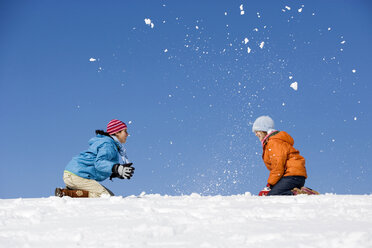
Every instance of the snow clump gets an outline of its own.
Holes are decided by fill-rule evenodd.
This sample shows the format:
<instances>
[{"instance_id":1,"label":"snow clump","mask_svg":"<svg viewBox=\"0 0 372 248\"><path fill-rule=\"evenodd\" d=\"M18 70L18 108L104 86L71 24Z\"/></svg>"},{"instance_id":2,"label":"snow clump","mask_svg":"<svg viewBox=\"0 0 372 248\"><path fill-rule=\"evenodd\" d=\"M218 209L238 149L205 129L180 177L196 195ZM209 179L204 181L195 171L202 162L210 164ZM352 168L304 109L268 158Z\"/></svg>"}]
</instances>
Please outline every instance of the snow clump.
<instances>
[{"instance_id":1,"label":"snow clump","mask_svg":"<svg viewBox=\"0 0 372 248\"><path fill-rule=\"evenodd\" d=\"M298 89L298 83L297 82L293 82L290 86L293 90L297 91Z\"/></svg>"},{"instance_id":2,"label":"snow clump","mask_svg":"<svg viewBox=\"0 0 372 248\"><path fill-rule=\"evenodd\" d=\"M146 18L144 20L146 25L151 26L149 27L154 28L154 23L150 20L152 19Z\"/></svg>"},{"instance_id":3,"label":"snow clump","mask_svg":"<svg viewBox=\"0 0 372 248\"><path fill-rule=\"evenodd\" d=\"M244 15L245 13L244 9L243 8L243 4L241 4L240 7L240 15Z\"/></svg>"}]
</instances>

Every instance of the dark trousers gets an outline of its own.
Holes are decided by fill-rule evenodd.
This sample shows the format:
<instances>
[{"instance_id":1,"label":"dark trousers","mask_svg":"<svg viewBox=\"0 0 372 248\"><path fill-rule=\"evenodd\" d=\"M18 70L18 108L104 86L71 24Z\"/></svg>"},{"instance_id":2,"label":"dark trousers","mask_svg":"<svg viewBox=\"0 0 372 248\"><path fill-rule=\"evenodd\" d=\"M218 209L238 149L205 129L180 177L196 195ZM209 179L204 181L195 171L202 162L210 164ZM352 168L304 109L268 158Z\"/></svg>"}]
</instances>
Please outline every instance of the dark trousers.
<instances>
[{"instance_id":1,"label":"dark trousers","mask_svg":"<svg viewBox=\"0 0 372 248\"><path fill-rule=\"evenodd\" d=\"M288 177L283 177L272 187L270 193L269 191L268 195L293 195L292 191L290 191L294 188L299 188L299 189L304 186L305 182L305 177L301 176L286 176Z\"/></svg>"}]
</instances>

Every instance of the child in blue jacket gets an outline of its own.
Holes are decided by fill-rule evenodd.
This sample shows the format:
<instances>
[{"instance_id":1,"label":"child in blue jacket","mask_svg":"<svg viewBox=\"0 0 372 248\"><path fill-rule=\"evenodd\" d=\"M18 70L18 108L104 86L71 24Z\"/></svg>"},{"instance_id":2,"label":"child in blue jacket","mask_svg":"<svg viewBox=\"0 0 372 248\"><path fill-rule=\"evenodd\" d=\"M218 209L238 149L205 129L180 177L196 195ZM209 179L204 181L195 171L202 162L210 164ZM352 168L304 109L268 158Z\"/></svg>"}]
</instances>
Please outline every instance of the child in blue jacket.
<instances>
[{"instance_id":1,"label":"child in blue jacket","mask_svg":"<svg viewBox=\"0 0 372 248\"><path fill-rule=\"evenodd\" d=\"M81 153L73 158L67 165L64 172L63 179L66 185L66 188L56 188L55 195L60 197L64 196L77 197L99 197L103 195L114 195L111 191L99 183L110 177L110 179L117 177L121 179L130 179L134 172L134 168L127 158L123 145L128 137L127 126L124 122L114 119L107 124L107 132L100 130L96 130L96 137L89 140L89 147L87 151Z\"/></svg>"}]
</instances>

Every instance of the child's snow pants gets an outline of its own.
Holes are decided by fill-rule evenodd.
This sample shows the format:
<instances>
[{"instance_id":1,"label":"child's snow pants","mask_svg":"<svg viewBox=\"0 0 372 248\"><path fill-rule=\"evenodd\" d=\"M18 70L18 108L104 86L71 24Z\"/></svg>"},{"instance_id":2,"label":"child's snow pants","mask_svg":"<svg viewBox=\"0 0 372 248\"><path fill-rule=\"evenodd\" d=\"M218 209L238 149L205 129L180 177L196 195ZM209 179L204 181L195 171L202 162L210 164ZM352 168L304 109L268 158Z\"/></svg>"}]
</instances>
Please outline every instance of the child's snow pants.
<instances>
[{"instance_id":1,"label":"child's snow pants","mask_svg":"<svg viewBox=\"0 0 372 248\"><path fill-rule=\"evenodd\" d=\"M94 198L99 197L104 194L113 196L114 195L110 190L106 188L96 181L91 179L85 179L67 171L65 171L63 177L63 179L67 187L71 189L77 189L89 191L89 196L90 198Z\"/></svg>"},{"instance_id":2,"label":"child's snow pants","mask_svg":"<svg viewBox=\"0 0 372 248\"><path fill-rule=\"evenodd\" d=\"M305 182L305 177L301 176L286 176L288 177L283 177L273 186L268 194L269 195L293 195L292 191L291 190L295 188L299 188L299 189L304 186Z\"/></svg>"}]
</instances>

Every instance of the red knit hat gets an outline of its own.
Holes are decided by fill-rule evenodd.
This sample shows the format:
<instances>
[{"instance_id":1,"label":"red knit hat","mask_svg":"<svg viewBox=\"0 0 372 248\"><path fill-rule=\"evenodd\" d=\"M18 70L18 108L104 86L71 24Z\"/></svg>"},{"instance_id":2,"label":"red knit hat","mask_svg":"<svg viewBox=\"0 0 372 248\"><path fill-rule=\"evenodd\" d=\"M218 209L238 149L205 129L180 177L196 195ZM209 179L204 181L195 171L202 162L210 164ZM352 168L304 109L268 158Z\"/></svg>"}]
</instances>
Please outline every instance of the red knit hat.
<instances>
[{"instance_id":1,"label":"red knit hat","mask_svg":"<svg viewBox=\"0 0 372 248\"><path fill-rule=\"evenodd\" d=\"M127 128L127 125L123 122L119 120L114 119L110 121L107 126L107 133L109 133L111 135L121 131Z\"/></svg>"}]
</instances>

